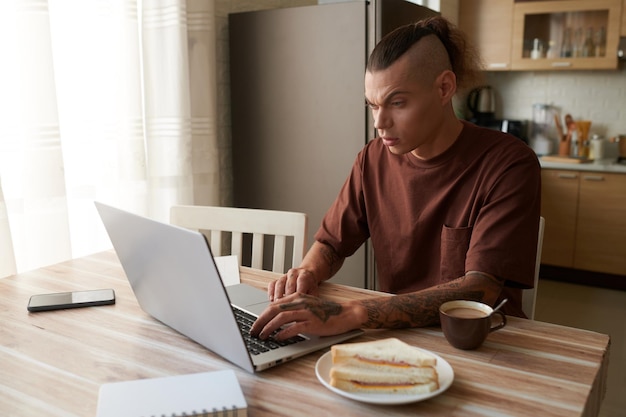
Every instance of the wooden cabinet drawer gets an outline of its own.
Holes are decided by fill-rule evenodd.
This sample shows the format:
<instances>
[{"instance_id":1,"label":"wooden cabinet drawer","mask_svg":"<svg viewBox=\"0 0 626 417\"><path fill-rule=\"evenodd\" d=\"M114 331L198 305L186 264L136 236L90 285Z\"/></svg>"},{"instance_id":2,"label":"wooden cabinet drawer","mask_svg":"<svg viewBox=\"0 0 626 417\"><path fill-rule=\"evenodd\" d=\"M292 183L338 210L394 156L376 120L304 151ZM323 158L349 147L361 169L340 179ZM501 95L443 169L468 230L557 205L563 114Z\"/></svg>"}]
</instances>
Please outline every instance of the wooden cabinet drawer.
<instances>
[{"instance_id":1,"label":"wooden cabinet drawer","mask_svg":"<svg viewBox=\"0 0 626 417\"><path fill-rule=\"evenodd\" d=\"M620 174L594 173L587 173L581 172L578 211L578 215L574 264L575 268L609 273L626 275L626 175Z\"/></svg>"},{"instance_id":2,"label":"wooden cabinet drawer","mask_svg":"<svg viewBox=\"0 0 626 417\"><path fill-rule=\"evenodd\" d=\"M565 267L573 267L578 203L579 173L575 171L544 170L542 172L542 194L541 213L545 220L545 227L541 261L546 264Z\"/></svg>"}]
</instances>

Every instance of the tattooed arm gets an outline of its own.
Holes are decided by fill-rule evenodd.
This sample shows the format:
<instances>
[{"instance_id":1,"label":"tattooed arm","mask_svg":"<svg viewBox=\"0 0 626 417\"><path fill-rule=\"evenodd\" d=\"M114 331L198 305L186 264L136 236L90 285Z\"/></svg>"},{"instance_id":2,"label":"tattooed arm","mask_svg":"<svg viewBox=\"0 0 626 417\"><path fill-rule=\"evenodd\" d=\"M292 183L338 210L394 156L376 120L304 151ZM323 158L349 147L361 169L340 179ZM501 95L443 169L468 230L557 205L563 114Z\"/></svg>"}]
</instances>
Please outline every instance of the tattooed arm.
<instances>
[{"instance_id":1,"label":"tattooed arm","mask_svg":"<svg viewBox=\"0 0 626 417\"><path fill-rule=\"evenodd\" d=\"M492 305L497 299L503 287L503 281L489 274L476 271L470 271L466 275L448 283L443 284L417 292L400 295L394 297L367 299L359 302L364 311L361 311L362 328L392 328L419 327L437 324L439 320L438 309L440 305L447 301L457 299L465 299L481 301Z\"/></svg>"},{"instance_id":2,"label":"tattooed arm","mask_svg":"<svg viewBox=\"0 0 626 417\"><path fill-rule=\"evenodd\" d=\"M358 328L368 328L372 329L385 328L421 327L438 324L438 308L445 301L456 299L472 299L494 304L503 286L503 281L485 273L472 271L453 281L417 292L394 296L385 296L339 303L325 300L306 294L294 293L272 304L262 313L254 324L251 331L253 335L265 338L284 325L290 323L276 336L280 339L292 337L299 333L307 333L321 335L331 335L341 333Z\"/></svg>"}]
</instances>

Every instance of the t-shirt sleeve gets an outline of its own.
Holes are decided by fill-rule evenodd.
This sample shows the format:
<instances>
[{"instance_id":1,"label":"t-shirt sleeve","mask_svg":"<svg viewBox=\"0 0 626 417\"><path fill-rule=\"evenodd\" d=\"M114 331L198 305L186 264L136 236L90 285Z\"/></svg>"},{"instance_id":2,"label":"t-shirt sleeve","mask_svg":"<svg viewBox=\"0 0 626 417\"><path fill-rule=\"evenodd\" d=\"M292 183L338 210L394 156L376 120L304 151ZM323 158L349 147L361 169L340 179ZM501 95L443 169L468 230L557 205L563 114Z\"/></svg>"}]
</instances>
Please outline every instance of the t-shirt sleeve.
<instances>
[{"instance_id":1,"label":"t-shirt sleeve","mask_svg":"<svg viewBox=\"0 0 626 417\"><path fill-rule=\"evenodd\" d=\"M369 236L369 230L367 224L367 217L363 200L362 179L362 171L363 151L357 156L350 173L334 202L326 213L319 228L314 237L318 241L329 245L334 248L338 255L345 257L352 256Z\"/></svg>"}]
</instances>

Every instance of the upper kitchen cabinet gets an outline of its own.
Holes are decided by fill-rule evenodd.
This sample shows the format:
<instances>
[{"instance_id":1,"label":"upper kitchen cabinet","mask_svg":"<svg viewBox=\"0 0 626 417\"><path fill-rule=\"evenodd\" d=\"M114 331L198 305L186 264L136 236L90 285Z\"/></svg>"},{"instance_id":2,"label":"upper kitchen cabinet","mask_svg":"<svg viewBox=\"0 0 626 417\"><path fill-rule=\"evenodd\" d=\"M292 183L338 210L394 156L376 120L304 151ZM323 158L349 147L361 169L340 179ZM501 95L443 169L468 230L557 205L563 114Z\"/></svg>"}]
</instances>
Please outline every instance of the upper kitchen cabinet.
<instances>
[{"instance_id":1,"label":"upper kitchen cabinet","mask_svg":"<svg viewBox=\"0 0 626 417\"><path fill-rule=\"evenodd\" d=\"M617 53L622 21L622 0L555 0L553 1L515 1L513 8L513 26L511 64L512 70L561 70L590 69L616 69L618 65Z\"/></svg>"},{"instance_id":2,"label":"upper kitchen cabinet","mask_svg":"<svg viewBox=\"0 0 626 417\"><path fill-rule=\"evenodd\" d=\"M465 32L468 38L479 50L483 61L485 70L496 71L511 70L511 43L513 12L513 0L464 0L459 2L459 28Z\"/></svg>"}]
</instances>

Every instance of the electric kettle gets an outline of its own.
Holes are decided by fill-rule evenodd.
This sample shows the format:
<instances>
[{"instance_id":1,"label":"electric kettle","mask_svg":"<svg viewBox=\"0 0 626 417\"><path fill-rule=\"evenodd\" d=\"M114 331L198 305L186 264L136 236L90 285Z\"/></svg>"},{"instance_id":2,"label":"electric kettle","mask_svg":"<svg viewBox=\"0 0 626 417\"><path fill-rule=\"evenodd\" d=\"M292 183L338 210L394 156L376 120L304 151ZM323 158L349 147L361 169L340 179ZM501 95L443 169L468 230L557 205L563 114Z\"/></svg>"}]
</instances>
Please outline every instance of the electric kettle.
<instances>
[{"instance_id":1,"label":"electric kettle","mask_svg":"<svg viewBox=\"0 0 626 417\"><path fill-rule=\"evenodd\" d=\"M487 122L495 118L495 96L493 88L490 86L482 86L470 91L467 98L467 106L472 113L474 122L476 123Z\"/></svg>"}]
</instances>

